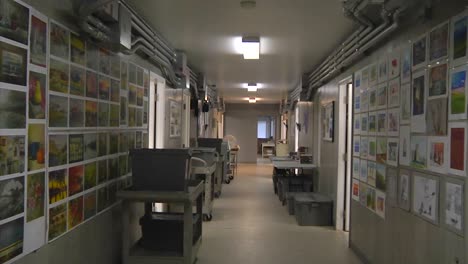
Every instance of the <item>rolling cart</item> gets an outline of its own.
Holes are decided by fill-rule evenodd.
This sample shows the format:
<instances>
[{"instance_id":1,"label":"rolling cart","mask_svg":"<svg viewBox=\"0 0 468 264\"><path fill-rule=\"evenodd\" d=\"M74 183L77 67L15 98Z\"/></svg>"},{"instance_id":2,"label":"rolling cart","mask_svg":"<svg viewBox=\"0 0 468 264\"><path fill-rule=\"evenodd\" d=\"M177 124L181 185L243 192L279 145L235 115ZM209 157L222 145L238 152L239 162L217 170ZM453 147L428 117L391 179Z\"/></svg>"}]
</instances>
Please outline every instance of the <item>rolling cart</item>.
<instances>
[{"instance_id":1,"label":"rolling cart","mask_svg":"<svg viewBox=\"0 0 468 264\"><path fill-rule=\"evenodd\" d=\"M212 221L212 216L214 197L214 185L213 183L215 175L217 163L219 158L218 154L214 148L192 148L193 153L192 162L192 179L201 180L204 182L203 209L203 221Z\"/></svg>"},{"instance_id":2,"label":"rolling cart","mask_svg":"<svg viewBox=\"0 0 468 264\"><path fill-rule=\"evenodd\" d=\"M201 147L211 148L215 148L216 150L220 155L220 157L216 165L216 168L214 180L214 194L215 198L219 198L222 192L223 175L224 157L222 149L222 145L223 141L222 139L210 138L198 138L198 146Z\"/></svg>"}]
</instances>

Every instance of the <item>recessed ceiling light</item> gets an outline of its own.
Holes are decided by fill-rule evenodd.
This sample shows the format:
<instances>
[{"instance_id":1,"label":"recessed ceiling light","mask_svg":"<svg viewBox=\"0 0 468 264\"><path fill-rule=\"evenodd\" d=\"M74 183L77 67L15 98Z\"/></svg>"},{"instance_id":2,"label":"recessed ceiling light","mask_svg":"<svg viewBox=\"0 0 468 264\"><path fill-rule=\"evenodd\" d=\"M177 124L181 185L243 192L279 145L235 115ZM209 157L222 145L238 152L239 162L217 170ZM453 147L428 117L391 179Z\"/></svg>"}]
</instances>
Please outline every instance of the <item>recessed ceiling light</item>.
<instances>
[{"instance_id":1,"label":"recessed ceiling light","mask_svg":"<svg viewBox=\"0 0 468 264\"><path fill-rule=\"evenodd\" d=\"M241 0L240 2L240 6L245 9L252 9L256 7L256 1L250 0Z\"/></svg>"},{"instance_id":2,"label":"recessed ceiling light","mask_svg":"<svg viewBox=\"0 0 468 264\"><path fill-rule=\"evenodd\" d=\"M256 99L257 100L255 97L251 97L250 99L249 97L249 103L256 103Z\"/></svg>"},{"instance_id":3,"label":"recessed ceiling light","mask_svg":"<svg viewBox=\"0 0 468 264\"><path fill-rule=\"evenodd\" d=\"M248 87L247 88L249 92L256 92L258 88L257 83L248 83Z\"/></svg>"},{"instance_id":4,"label":"recessed ceiling light","mask_svg":"<svg viewBox=\"0 0 468 264\"><path fill-rule=\"evenodd\" d=\"M259 59L260 51L260 38L258 37L243 37L242 40L242 52L245 60L246 59Z\"/></svg>"}]
</instances>

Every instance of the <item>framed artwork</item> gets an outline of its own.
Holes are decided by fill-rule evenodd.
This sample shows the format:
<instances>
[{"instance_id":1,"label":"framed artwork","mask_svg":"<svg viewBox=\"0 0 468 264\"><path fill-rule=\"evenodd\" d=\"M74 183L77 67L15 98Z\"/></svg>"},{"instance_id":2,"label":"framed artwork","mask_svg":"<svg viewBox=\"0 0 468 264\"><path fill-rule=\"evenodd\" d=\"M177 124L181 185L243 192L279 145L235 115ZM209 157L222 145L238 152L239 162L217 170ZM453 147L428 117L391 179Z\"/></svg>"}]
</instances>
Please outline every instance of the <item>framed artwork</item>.
<instances>
[{"instance_id":1,"label":"framed artwork","mask_svg":"<svg viewBox=\"0 0 468 264\"><path fill-rule=\"evenodd\" d=\"M427 160L428 160L428 169L434 172L445 174L447 172L449 160L447 159L449 155L448 154L449 150L448 137L428 137L428 146L429 148Z\"/></svg>"},{"instance_id":2,"label":"framed artwork","mask_svg":"<svg viewBox=\"0 0 468 264\"><path fill-rule=\"evenodd\" d=\"M400 79L398 78L396 78L389 81L388 86L388 107L390 108L394 107L398 107L400 102Z\"/></svg>"},{"instance_id":3,"label":"framed artwork","mask_svg":"<svg viewBox=\"0 0 468 264\"><path fill-rule=\"evenodd\" d=\"M362 182L360 182L360 190L359 201L362 207L367 207L367 189L370 188L368 185Z\"/></svg>"},{"instance_id":4,"label":"framed artwork","mask_svg":"<svg viewBox=\"0 0 468 264\"><path fill-rule=\"evenodd\" d=\"M67 211L67 203L64 203L59 205L52 208L49 208L49 214L48 221L49 219L48 236L48 241L50 242L64 234L67 230L67 220L68 216Z\"/></svg>"},{"instance_id":5,"label":"framed artwork","mask_svg":"<svg viewBox=\"0 0 468 264\"><path fill-rule=\"evenodd\" d=\"M368 125L369 127L368 120L368 113L362 113L361 116L361 135L367 135L368 133Z\"/></svg>"},{"instance_id":6,"label":"framed artwork","mask_svg":"<svg viewBox=\"0 0 468 264\"><path fill-rule=\"evenodd\" d=\"M443 202L445 206L445 210L443 212L443 218L444 226L448 229L464 237L464 223L465 219L464 200L465 195L464 186L465 185L463 180L458 179L451 177L446 177L444 182L444 186L442 190L442 194L444 198Z\"/></svg>"},{"instance_id":7,"label":"framed artwork","mask_svg":"<svg viewBox=\"0 0 468 264\"><path fill-rule=\"evenodd\" d=\"M408 44L402 47L401 54L401 84L408 83L406 82L411 82L412 61L412 46Z\"/></svg>"},{"instance_id":8,"label":"framed artwork","mask_svg":"<svg viewBox=\"0 0 468 264\"><path fill-rule=\"evenodd\" d=\"M385 137L377 137L376 140L377 148L376 157L376 161L380 163L386 163L387 157L387 138Z\"/></svg>"},{"instance_id":9,"label":"framed artwork","mask_svg":"<svg viewBox=\"0 0 468 264\"><path fill-rule=\"evenodd\" d=\"M360 167L360 181L363 182L367 182L368 176L368 164L367 160L361 160Z\"/></svg>"},{"instance_id":10,"label":"framed artwork","mask_svg":"<svg viewBox=\"0 0 468 264\"><path fill-rule=\"evenodd\" d=\"M438 98L436 99L428 100L427 105L427 134L431 136L447 136L447 116L448 118L447 109L447 98Z\"/></svg>"},{"instance_id":11,"label":"framed artwork","mask_svg":"<svg viewBox=\"0 0 468 264\"><path fill-rule=\"evenodd\" d=\"M411 83L406 83L401 85L400 90L400 124L409 124L411 119Z\"/></svg>"},{"instance_id":12,"label":"framed artwork","mask_svg":"<svg viewBox=\"0 0 468 264\"><path fill-rule=\"evenodd\" d=\"M34 65L42 67L46 67L47 63L46 54L47 56L47 18L43 19L31 14L31 20L30 43L30 63L34 64Z\"/></svg>"},{"instance_id":13,"label":"framed artwork","mask_svg":"<svg viewBox=\"0 0 468 264\"><path fill-rule=\"evenodd\" d=\"M354 123L353 126L353 134L355 135L359 135L361 131L361 118L360 114L356 114L354 117L353 122Z\"/></svg>"},{"instance_id":14,"label":"framed artwork","mask_svg":"<svg viewBox=\"0 0 468 264\"><path fill-rule=\"evenodd\" d=\"M449 21L446 21L432 29L429 34L429 61L431 64L441 60L447 58L448 54L449 44Z\"/></svg>"},{"instance_id":15,"label":"framed artwork","mask_svg":"<svg viewBox=\"0 0 468 264\"><path fill-rule=\"evenodd\" d=\"M439 216L438 212L439 210L438 206L439 204L439 182L438 177L433 176L419 173L413 173L413 183L412 185L413 189L412 191L413 195L412 208L412 212L416 215L434 224L438 224Z\"/></svg>"},{"instance_id":16,"label":"framed artwork","mask_svg":"<svg viewBox=\"0 0 468 264\"><path fill-rule=\"evenodd\" d=\"M400 74L400 65L401 61L400 60L401 56L401 52L399 48L396 48L389 56L389 79L393 79L399 76Z\"/></svg>"},{"instance_id":17,"label":"framed artwork","mask_svg":"<svg viewBox=\"0 0 468 264\"><path fill-rule=\"evenodd\" d=\"M6 219L23 213L25 208L24 201L24 192L25 188L24 184L24 177L20 176L15 178L3 180L0 181L0 193L2 193L2 202L0 205L0 220L4 220Z\"/></svg>"},{"instance_id":18,"label":"framed artwork","mask_svg":"<svg viewBox=\"0 0 468 264\"><path fill-rule=\"evenodd\" d=\"M72 134L74 135L69 135L69 163L71 163L83 161L84 157L84 136L81 134L75 135L77 134Z\"/></svg>"},{"instance_id":19,"label":"framed artwork","mask_svg":"<svg viewBox=\"0 0 468 264\"><path fill-rule=\"evenodd\" d=\"M323 137L324 141L334 142L334 106L335 102L333 101L327 104L322 107ZM171 130L170 136L175 137L180 136L180 118L178 113L181 111L176 111L176 108L180 108L176 102L171 101L171 112L170 117L171 123L170 121L171 126L170 130Z\"/></svg>"},{"instance_id":20,"label":"framed artwork","mask_svg":"<svg viewBox=\"0 0 468 264\"><path fill-rule=\"evenodd\" d=\"M386 191L386 167L384 164L378 163L376 165L376 188L382 191Z\"/></svg>"},{"instance_id":21,"label":"framed artwork","mask_svg":"<svg viewBox=\"0 0 468 264\"><path fill-rule=\"evenodd\" d=\"M387 205L394 207L396 207L398 203L398 169L393 167L389 167L387 168L386 181L386 191Z\"/></svg>"},{"instance_id":22,"label":"framed artwork","mask_svg":"<svg viewBox=\"0 0 468 264\"><path fill-rule=\"evenodd\" d=\"M387 134L387 110L377 111L377 135L384 136Z\"/></svg>"},{"instance_id":23,"label":"framed artwork","mask_svg":"<svg viewBox=\"0 0 468 264\"><path fill-rule=\"evenodd\" d=\"M375 208L376 214L382 218L385 219L386 203L386 195L384 192L376 190L376 201Z\"/></svg>"},{"instance_id":24,"label":"framed artwork","mask_svg":"<svg viewBox=\"0 0 468 264\"><path fill-rule=\"evenodd\" d=\"M26 49L9 44L5 42L0 42L0 54L3 54L0 57L0 83L5 83L22 86L26 86L27 82L27 64L28 60L27 58L28 52Z\"/></svg>"},{"instance_id":25,"label":"framed artwork","mask_svg":"<svg viewBox=\"0 0 468 264\"><path fill-rule=\"evenodd\" d=\"M58 23L51 22L50 25L50 54L68 61L69 59L70 38L70 34L68 30L57 24Z\"/></svg>"},{"instance_id":26,"label":"framed artwork","mask_svg":"<svg viewBox=\"0 0 468 264\"><path fill-rule=\"evenodd\" d=\"M79 67L72 65L71 64L70 69L70 94L80 96L84 96L85 94L85 82L86 84L85 70Z\"/></svg>"},{"instance_id":27,"label":"framed artwork","mask_svg":"<svg viewBox=\"0 0 468 264\"><path fill-rule=\"evenodd\" d=\"M68 103L68 98L66 97L51 95L49 95L49 127L52 128L67 128L68 126L68 114L69 108Z\"/></svg>"},{"instance_id":28,"label":"framed artwork","mask_svg":"<svg viewBox=\"0 0 468 264\"><path fill-rule=\"evenodd\" d=\"M82 38L72 33L70 35L71 58L71 62L85 66L85 61L86 55L85 57L86 47L86 43Z\"/></svg>"},{"instance_id":29,"label":"framed artwork","mask_svg":"<svg viewBox=\"0 0 468 264\"><path fill-rule=\"evenodd\" d=\"M387 141L387 164L393 166L398 166L399 150L398 151L399 145L399 139L397 138L388 138Z\"/></svg>"},{"instance_id":30,"label":"framed artwork","mask_svg":"<svg viewBox=\"0 0 468 264\"><path fill-rule=\"evenodd\" d=\"M368 134L371 135L376 135L377 129L377 112L369 112L368 117Z\"/></svg>"},{"instance_id":31,"label":"framed artwork","mask_svg":"<svg viewBox=\"0 0 468 264\"><path fill-rule=\"evenodd\" d=\"M451 48L450 50L451 66L454 67L464 64L466 62L468 51L468 11L465 10L460 14L456 16L451 19L451 23L450 30L451 28L450 39Z\"/></svg>"},{"instance_id":32,"label":"framed artwork","mask_svg":"<svg viewBox=\"0 0 468 264\"><path fill-rule=\"evenodd\" d=\"M410 158L412 167L420 169L425 169L427 166L427 137L425 136L420 136L412 135L410 140L411 146L411 154Z\"/></svg>"},{"instance_id":33,"label":"framed artwork","mask_svg":"<svg viewBox=\"0 0 468 264\"><path fill-rule=\"evenodd\" d=\"M368 153L368 146L369 140L368 142L368 137L361 137L360 148L361 146L360 153L360 157L363 159L367 159Z\"/></svg>"},{"instance_id":34,"label":"framed artwork","mask_svg":"<svg viewBox=\"0 0 468 264\"><path fill-rule=\"evenodd\" d=\"M359 157L360 155L360 136L354 136L353 139L353 156Z\"/></svg>"},{"instance_id":35,"label":"framed artwork","mask_svg":"<svg viewBox=\"0 0 468 264\"><path fill-rule=\"evenodd\" d=\"M28 171L31 171L43 169L45 166L45 151L46 147L45 140L45 124L34 124L30 123L28 126Z\"/></svg>"},{"instance_id":36,"label":"framed artwork","mask_svg":"<svg viewBox=\"0 0 468 264\"><path fill-rule=\"evenodd\" d=\"M69 115L70 113L69 120L69 126L72 127L77 128L84 127L85 123L85 104L84 100L70 98L69 103Z\"/></svg>"},{"instance_id":37,"label":"framed artwork","mask_svg":"<svg viewBox=\"0 0 468 264\"><path fill-rule=\"evenodd\" d=\"M450 122L449 125L450 154L449 158L450 162L449 167L449 173L456 175L462 176L466 176L466 164L467 150L466 146L467 142L467 122Z\"/></svg>"},{"instance_id":38,"label":"framed artwork","mask_svg":"<svg viewBox=\"0 0 468 264\"><path fill-rule=\"evenodd\" d=\"M369 111L373 111L377 109L377 91L375 86L371 86L368 90L369 104L369 108L368 106Z\"/></svg>"},{"instance_id":39,"label":"framed artwork","mask_svg":"<svg viewBox=\"0 0 468 264\"><path fill-rule=\"evenodd\" d=\"M388 58L386 54L385 54L381 56L378 62L378 83L386 82L388 78Z\"/></svg>"},{"instance_id":40,"label":"framed artwork","mask_svg":"<svg viewBox=\"0 0 468 264\"><path fill-rule=\"evenodd\" d=\"M29 119L45 119L46 107L46 75L44 74L34 72L30 70L29 75L29 99L28 103L29 109Z\"/></svg>"},{"instance_id":41,"label":"framed artwork","mask_svg":"<svg viewBox=\"0 0 468 264\"><path fill-rule=\"evenodd\" d=\"M51 91L63 93L68 94L69 90L69 66L68 64L58 60L50 59L49 80L49 90Z\"/></svg>"},{"instance_id":42,"label":"framed artwork","mask_svg":"<svg viewBox=\"0 0 468 264\"><path fill-rule=\"evenodd\" d=\"M374 137L369 137L368 140L368 152L367 159L375 161L376 159L376 153L377 149L376 142L376 138Z\"/></svg>"},{"instance_id":43,"label":"framed artwork","mask_svg":"<svg viewBox=\"0 0 468 264\"><path fill-rule=\"evenodd\" d=\"M359 186L360 184L359 180L353 179L352 184L352 199L355 201L359 202Z\"/></svg>"},{"instance_id":44,"label":"framed artwork","mask_svg":"<svg viewBox=\"0 0 468 264\"><path fill-rule=\"evenodd\" d=\"M358 179L360 178L360 159L355 157L353 159L353 178Z\"/></svg>"},{"instance_id":45,"label":"framed artwork","mask_svg":"<svg viewBox=\"0 0 468 264\"><path fill-rule=\"evenodd\" d=\"M412 91L412 101L411 124L411 131L417 133L426 133L426 117L427 87L427 75L425 70L414 73L413 72Z\"/></svg>"},{"instance_id":46,"label":"framed artwork","mask_svg":"<svg viewBox=\"0 0 468 264\"><path fill-rule=\"evenodd\" d=\"M375 86L378 82L378 74L379 70L378 65L377 63L374 63L369 66L369 88L375 87Z\"/></svg>"},{"instance_id":47,"label":"framed artwork","mask_svg":"<svg viewBox=\"0 0 468 264\"><path fill-rule=\"evenodd\" d=\"M426 67L428 60L427 35L428 34L424 34L416 39L412 44L412 70L414 71L421 68Z\"/></svg>"},{"instance_id":48,"label":"framed artwork","mask_svg":"<svg viewBox=\"0 0 468 264\"><path fill-rule=\"evenodd\" d=\"M386 109L387 107L387 85L388 84L384 83L377 86L377 90L376 94L377 98L377 109Z\"/></svg>"},{"instance_id":49,"label":"framed artwork","mask_svg":"<svg viewBox=\"0 0 468 264\"><path fill-rule=\"evenodd\" d=\"M429 99L441 97L445 98L447 97L448 73L448 67L447 63L442 63L429 68L429 78L428 91L429 89L428 97Z\"/></svg>"},{"instance_id":50,"label":"framed artwork","mask_svg":"<svg viewBox=\"0 0 468 264\"><path fill-rule=\"evenodd\" d=\"M367 187L366 202L366 207L373 212L375 212L376 198L376 191L375 189L371 187Z\"/></svg>"},{"instance_id":51,"label":"framed artwork","mask_svg":"<svg viewBox=\"0 0 468 264\"><path fill-rule=\"evenodd\" d=\"M411 173L409 170L401 169L399 170L398 183L398 206L402 209L408 211L410 211L411 205Z\"/></svg>"},{"instance_id":52,"label":"framed artwork","mask_svg":"<svg viewBox=\"0 0 468 264\"><path fill-rule=\"evenodd\" d=\"M26 128L26 118L27 96L26 92L19 91L0 88L0 129L19 129Z\"/></svg>"},{"instance_id":53,"label":"framed artwork","mask_svg":"<svg viewBox=\"0 0 468 264\"><path fill-rule=\"evenodd\" d=\"M362 89L361 87L361 112L367 112L369 109L369 94L367 89Z\"/></svg>"},{"instance_id":54,"label":"framed artwork","mask_svg":"<svg viewBox=\"0 0 468 264\"><path fill-rule=\"evenodd\" d=\"M23 253L24 233L24 217L20 217L15 220L0 225L0 233L2 233L2 245L0 249L1 252L9 251L7 255L6 253L2 259L2 262L7 263L11 260Z\"/></svg>"},{"instance_id":55,"label":"framed artwork","mask_svg":"<svg viewBox=\"0 0 468 264\"><path fill-rule=\"evenodd\" d=\"M354 107L354 113L360 113L361 109L361 96L360 89L359 87L355 87L354 90L354 103L353 101Z\"/></svg>"},{"instance_id":56,"label":"framed artwork","mask_svg":"<svg viewBox=\"0 0 468 264\"><path fill-rule=\"evenodd\" d=\"M36 219L40 218L44 216L45 200L45 189L46 191L45 182L45 172L41 172L37 173L31 174L27 176L27 212L26 210L27 218L27 222L30 222Z\"/></svg>"},{"instance_id":57,"label":"framed artwork","mask_svg":"<svg viewBox=\"0 0 468 264\"><path fill-rule=\"evenodd\" d=\"M376 185L376 163L372 161L368 161L368 170L367 175L368 175L367 179L367 183L371 186L375 187Z\"/></svg>"},{"instance_id":58,"label":"framed artwork","mask_svg":"<svg viewBox=\"0 0 468 264\"><path fill-rule=\"evenodd\" d=\"M449 120L467 119L467 100L466 98L468 93L467 88L468 90L468 85L467 76L468 66L464 66L450 70L450 82L449 105Z\"/></svg>"},{"instance_id":59,"label":"framed artwork","mask_svg":"<svg viewBox=\"0 0 468 264\"><path fill-rule=\"evenodd\" d=\"M387 115L388 124L387 127L387 135L389 136L393 136L398 137L399 133L400 124L399 123L399 112L400 114L399 108L395 108L393 109L389 109Z\"/></svg>"},{"instance_id":60,"label":"framed artwork","mask_svg":"<svg viewBox=\"0 0 468 264\"><path fill-rule=\"evenodd\" d=\"M4 0L1 2L0 21L0 36L1 36L19 43L26 45L28 45L29 19L29 8L26 7L15 1L11 0Z\"/></svg>"},{"instance_id":61,"label":"framed artwork","mask_svg":"<svg viewBox=\"0 0 468 264\"><path fill-rule=\"evenodd\" d=\"M411 149L410 148L410 127L408 126L402 126L400 127L399 146L399 161L400 165L409 166L410 166Z\"/></svg>"}]
</instances>

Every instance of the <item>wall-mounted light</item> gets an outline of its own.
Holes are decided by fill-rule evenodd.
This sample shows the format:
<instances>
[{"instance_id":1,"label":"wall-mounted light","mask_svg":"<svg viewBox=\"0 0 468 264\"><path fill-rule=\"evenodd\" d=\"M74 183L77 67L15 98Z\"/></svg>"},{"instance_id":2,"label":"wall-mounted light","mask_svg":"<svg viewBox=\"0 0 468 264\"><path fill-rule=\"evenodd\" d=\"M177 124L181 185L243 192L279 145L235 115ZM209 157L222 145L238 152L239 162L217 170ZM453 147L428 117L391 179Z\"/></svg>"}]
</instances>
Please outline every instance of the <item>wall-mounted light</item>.
<instances>
[{"instance_id":1,"label":"wall-mounted light","mask_svg":"<svg viewBox=\"0 0 468 264\"><path fill-rule=\"evenodd\" d=\"M254 37L251 36L247 37L243 37L242 40L242 51L244 59L259 59L260 51L260 38L258 37Z\"/></svg>"},{"instance_id":2,"label":"wall-mounted light","mask_svg":"<svg viewBox=\"0 0 468 264\"><path fill-rule=\"evenodd\" d=\"M256 92L258 88L257 83L248 83L247 88L249 93L250 92Z\"/></svg>"},{"instance_id":3,"label":"wall-mounted light","mask_svg":"<svg viewBox=\"0 0 468 264\"><path fill-rule=\"evenodd\" d=\"M256 103L257 99L255 97L251 97L250 99L249 97L249 103Z\"/></svg>"}]
</instances>

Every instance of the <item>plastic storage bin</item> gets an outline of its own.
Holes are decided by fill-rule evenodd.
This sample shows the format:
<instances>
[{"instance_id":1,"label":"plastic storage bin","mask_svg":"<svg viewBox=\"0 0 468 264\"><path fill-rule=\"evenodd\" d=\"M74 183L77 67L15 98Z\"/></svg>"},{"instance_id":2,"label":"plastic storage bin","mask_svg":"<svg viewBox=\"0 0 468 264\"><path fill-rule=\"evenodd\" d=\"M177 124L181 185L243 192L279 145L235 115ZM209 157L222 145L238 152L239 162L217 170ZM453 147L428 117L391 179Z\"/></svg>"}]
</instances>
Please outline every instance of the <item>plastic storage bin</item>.
<instances>
[{"instance_id":1,"label":"plastic storage bin","mask_svg":"<svg viewBox=\"0 0 468 264\"><path fill-rule=\"evenodd\" d=\"M192 151L189 149L135 149L130 152L132 159L133 190L146 191L187 191L190 177L190 164L192 155Z\"/></svg>"},{"instance_id":2,"label":"plastic storage bin","mask_svg":"<svg viewBox=\"0 0 468 264\"><path fill-rule=\"evenodd\" d=\"M332 219L333 201L326 196L316 193L311 193L307 195L295 195L294 200L294 208L296 220L299 226L332 226Z\"/></svg>"}]
</instances>

